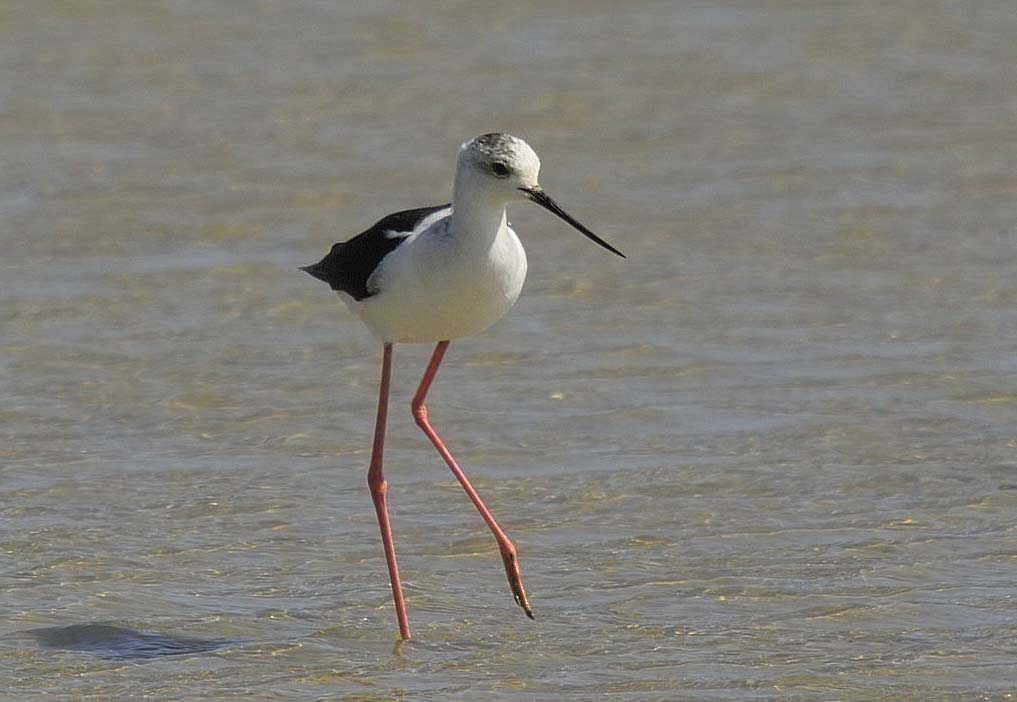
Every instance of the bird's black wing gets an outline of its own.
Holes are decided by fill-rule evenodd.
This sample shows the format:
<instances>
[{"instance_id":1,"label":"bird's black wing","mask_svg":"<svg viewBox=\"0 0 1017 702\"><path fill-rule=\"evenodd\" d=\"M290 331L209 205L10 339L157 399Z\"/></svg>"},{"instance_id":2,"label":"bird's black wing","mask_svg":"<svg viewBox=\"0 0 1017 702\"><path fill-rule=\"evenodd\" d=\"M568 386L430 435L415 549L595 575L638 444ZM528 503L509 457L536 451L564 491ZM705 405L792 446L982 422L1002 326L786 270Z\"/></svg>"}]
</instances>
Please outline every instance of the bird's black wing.
<instances>
[{"instance_id":1,"label":"bird's black wing","mask_svg":"<svg viewBox=\"0 0 1017 702\"><path fill-rule=\"evenodd\" d=\"M367 281L382 260L405 240L425 218L441 210L449 208L450 204L400 211L384 217L367 230L344 242L335 244L327 255L316 263L300 269L329 284L333 290L345 292L358 301L371 296L377 292L368 289Z\"/></svg>"}]
</instances>

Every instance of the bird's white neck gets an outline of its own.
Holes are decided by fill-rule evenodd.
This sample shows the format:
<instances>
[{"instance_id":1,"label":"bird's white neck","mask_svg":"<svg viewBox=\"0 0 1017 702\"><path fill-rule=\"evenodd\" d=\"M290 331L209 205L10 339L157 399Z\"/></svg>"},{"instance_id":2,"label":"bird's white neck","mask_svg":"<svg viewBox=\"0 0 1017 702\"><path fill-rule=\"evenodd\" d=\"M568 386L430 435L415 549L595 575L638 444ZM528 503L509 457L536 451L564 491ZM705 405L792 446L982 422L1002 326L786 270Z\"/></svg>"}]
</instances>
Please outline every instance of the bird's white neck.
<instances>
[{"instance_id":1,"label":"bird's white neck","mask_svg":"<svg viewBox=\"0 0 1017 702\"><path fill-rule=\"evenodd\" d=\"M457 174L454 187L452 204L453 208L451 229L471 244L486 249L491 247L506 221L506 204L503 199L486 192L471 179Z\"/></svg>"}]
</instances>

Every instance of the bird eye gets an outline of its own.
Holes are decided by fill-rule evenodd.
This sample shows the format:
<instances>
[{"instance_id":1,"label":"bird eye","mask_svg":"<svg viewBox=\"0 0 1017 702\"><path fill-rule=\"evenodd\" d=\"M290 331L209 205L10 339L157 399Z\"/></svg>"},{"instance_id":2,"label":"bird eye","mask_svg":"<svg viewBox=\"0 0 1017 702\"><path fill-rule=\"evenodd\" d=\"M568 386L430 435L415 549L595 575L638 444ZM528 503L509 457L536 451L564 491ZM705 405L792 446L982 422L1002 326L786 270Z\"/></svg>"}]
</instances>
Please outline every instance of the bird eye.
<instances>
[{"instance_id":1,"label":"bird eye","mask_svg":"<svg viewBox=\"0 0 1017 702\"><path fill-rule=\"evenodd\" d=\"M494 162L491 166L492 173L499 178L504 178L508 176L510 172L510 170L506 164L501 162Z\"/></svg>"}]
</instances>

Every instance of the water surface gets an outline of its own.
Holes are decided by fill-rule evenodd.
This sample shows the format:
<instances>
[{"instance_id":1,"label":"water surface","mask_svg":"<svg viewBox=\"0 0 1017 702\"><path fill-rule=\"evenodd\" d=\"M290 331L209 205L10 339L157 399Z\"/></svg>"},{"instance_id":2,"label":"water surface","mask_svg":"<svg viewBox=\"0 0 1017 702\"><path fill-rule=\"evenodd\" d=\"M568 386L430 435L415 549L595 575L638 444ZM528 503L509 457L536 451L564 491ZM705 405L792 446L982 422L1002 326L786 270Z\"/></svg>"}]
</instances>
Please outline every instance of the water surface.
<instances>
[{"instance_id":1,"label":"water surface","mask_svg":"<svg viewBox=\"0 0 1017 702\"><path fill-rule=\"evenodd\" d=\"M1014 513L1017 508L1017 132L1014 128L1017 18L1010 2L562 2L401 4L175 2L8 3L0 24L0 550L0 698L10 699L592 700L1008 700L1017 688ZM494 129L525 136L544 158L543 185L577 217L629 255L617 260L529 204L510 211L530 253L530 281L514 311L485 335L453 344L430 400L432 418L518 546L537 621L528 621L511 601L492 538L410 418L407 405L430 349L398 346L387 468L393 521L416 639L394 654L395 622L365 477L381 348L322 285L296 270L390 210L446 201L457 144Z\"/></svg>"}]
</instances>

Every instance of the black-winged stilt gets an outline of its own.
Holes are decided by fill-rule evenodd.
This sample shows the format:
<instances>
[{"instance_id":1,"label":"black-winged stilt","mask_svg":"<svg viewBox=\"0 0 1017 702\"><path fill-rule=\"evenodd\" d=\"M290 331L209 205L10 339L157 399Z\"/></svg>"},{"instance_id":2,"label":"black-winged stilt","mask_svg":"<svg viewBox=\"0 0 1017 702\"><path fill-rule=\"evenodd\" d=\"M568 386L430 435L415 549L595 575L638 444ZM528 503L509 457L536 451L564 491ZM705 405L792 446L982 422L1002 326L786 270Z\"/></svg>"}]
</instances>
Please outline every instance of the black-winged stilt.
<instances>
[{"instance_id":1,"label":"black-winged stilt","mask_svg":"<svg viewBox=\"0 0 1017 702\"><path fill-rule=\"evenodd\" d=\"M506 204L527 198L557 215L590 239L619 256L625 256L562 210L538 185L539 159L528 143L507 134L486 134L462 144L458 155L452 203L390 214L366 231L342 243L335 244L327 256L302 270L327 283L383 343L383 362L374 439L368 481L380 527L402 640L411 638L386 503L387 484L382 471L384 441L394 343L438 342L412 402L412 415L469 496L496 539L515 601L532 618L532 612L521 580L516 548L498 525L429 422L424 401L451 339L478 334L503 316L519 296L528 266L523 246L506 219Z\"/></svg>"}]
</instances>

